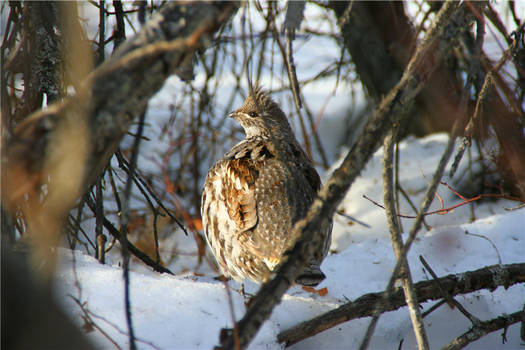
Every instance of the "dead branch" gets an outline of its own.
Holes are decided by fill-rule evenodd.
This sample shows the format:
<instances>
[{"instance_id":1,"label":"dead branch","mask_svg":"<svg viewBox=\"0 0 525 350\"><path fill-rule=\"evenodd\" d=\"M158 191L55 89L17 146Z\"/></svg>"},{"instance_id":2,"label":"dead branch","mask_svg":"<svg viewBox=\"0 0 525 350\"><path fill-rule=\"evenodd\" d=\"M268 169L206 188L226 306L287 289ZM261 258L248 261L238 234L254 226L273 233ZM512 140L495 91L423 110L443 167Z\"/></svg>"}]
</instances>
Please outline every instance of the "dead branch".
<instances>
[{"instance_id":1,"label":"dead branch","mask_svg":"<svg viewBox=\"0 0 525 350\"><path fill-rule=\"evenodd\" d=\"M377 101L392 88L399 79L401 72L406 66L413 48L417 43L417 32L412 27L402 2L386 1L381 3L369 2L342 2L334 1L330 3L339 21L345 46L349 51L361 80L371 96ZM521 150L525 148L525 138L521 132L523 116L522 104L512 91L500 73L495 72L493 77L496 86L489 89L489 98L481 116L475 130L485 132L491 125L500 145L499 170L503 177L509 179L516 192L525 194L525 162L523 162ZM444 130L450 132L455 121L460 120L464 126L468 120L461 107L461 96L471 93L464 88L458 73L450 73L449 66L432 61L422 62L430 72L427 85L416 98L416 105L420 113L420 118L412 118L406 127L416 134L426 129L435 131ZM485 53L481 52L481 82L484 75L495 69ZM478 22L482 22L482 13L486 3L481 4L483 9L475 9L481 5L477 2L466 2L467 7L476 15ZM469 31L457 31L459 40L471 37ZM481 137L478 131L476 137Z\"/></svg>"},{"instance_id":2,"label":"dead branch","mask_svg":"<svg viewBox=\"0 0 525 350\"><path fill-rule=\"evenodd\" d=\"M354 301L343 305L334 310L297 325L280 333L277 338L279 342L289 346L344 322L373 315L377 303L384 300L382 307L383 312L395 310L406 305L403 289L397 286L389 298L385 300L383 292L365 294ZM523 283L525 279L525 264L494 265L471 271L458 274L453 274L437 279L445 292L452 296L460 294L467 294L478 290L487 289L492 291L501 286L506 288L517 283ZM443 298L441 291L435 287L435 280L422 281L415 284L418 299L420 303L432 300L438 300Z\"/></svg>"},{"instance_id":3,"label":"dead branch","mask_svg":"<svg viewBox=\"0 0 525 350\"><path fill-rule=\"evenodd\" d=\"M440 184L446 186L455 194L462 199L462 202L456 204L449 207L444 207L442 201L442 207L439 209L423 213L423 216L433 215L437 214L442 215L446 214L461 206L486 198L498 198L510 200L510 201L525 202L525 198L521 198L510 196L504 194L494 193L480 194L475 196L471 198L467 198L462 196L446 183L440 180ZM385 206L365 195L363 197L371 202L375 205L385 210ZM415 219L417 216L412 215L400 214L398 212L397 216L401 218Z\"/></svg>"},{"instance_id":4,"label":"dead branch","mask_svg":"<svg viewBox=\"0 0 525 350\"><path fill-rule=\"evenodd\" d=\"M296 243L287 260L279 269L275 277L263 285L253 300L252 305L238 324L241 348L245 348L253 338L262 324L269 316L274 307L309 260L316 248L322 241L322 236L318 234L333 215L348 189L382 141L386 134L393 124L399 123L406 114L406 110L425 83L428 77L442 57L454 46L457 33L470 25L472 18L459 3L450 0L443 7L425 38L412 58L401 80L393 90L386 96L365 128L364 132L346 156L341 166L335 171L314 202L305 218L296 223L292 233L296 238ZM234 349L234 338L229 336L221 342L222 349ZM428 61L434 64L428 65Z\"/></svg>"},{"instance_id":5,"label":"dead branch","mask_svg":"<svg viewBox=\"0 0 525 350\"><path fill-rule=\"evenodd\" d=\"M446 301L448 302L451 307L455 307L470 320L473 324L477 324L480 322L479 319L470 313L457 301L448 293L444 290L440 283L439 279L437 275L426 261L423 256L420 255L419 258L421 262L424 266L426 270L430 273L435 282L437 287Z\"/></svg>"},{"instance_id":6,"label":"dead branch","mask_svg":"<svg viewBox=\"0 0 525 350\"><path fill-rule=\"evenodd\" d=\"M73 119L80 111L84 113L89 129L89 143L90 147L84 177L84 188L96 180L117 148L122 138L133 121L144 108L149 98L160 89L166 79L180 66L190 60L196 49L209 45L211 37L220 26L227 21L237 8L238 4L234 2L214 2L208 3L200 2L180 4L173 2L166 4L159 12L155 20L150 21L136 37L122 44L114 55L91 74L76 95L33 114L17 127L7 146L7 154L2 163L9 164L2 176L7 180L1 183L6 186L2 194L10 205L16 205L30 189L27 183L37 187L46 176L42 174L43 164L58 125L64 120ZM16 192L11 189L23 189Z\"/></svg>"},{"instance_id":7,"label":"dead branch","mask_svg":"<svg viewBox=\"0 0 525 350\"><path fill-rule=\"evenodd\" d=\"M409 308L409 312L419 349L429 349L428 339L422 319L421 313L413 282L409 264L406 258L402 253L404 247L399 219L397 215L396 205L394 195L393 155L394 145L397 140L398 134L398 128L396 127L389 132L384 141L383 168L383 188L387 218L390 233L396 259L401 262L401 268L400 273L406 302ZM370 337L362 342L368 344Z\"/></svg>"},{"instance_id":8,"label":"dead branch","mask_svg":"<svg viewBox=\"0 0 525 350\"><path fill-rule=\"evenodd\" d=\"M515 323L525 321L525 311L519 311L508 315L504 315L487 321L483 321L479 324L474 326L468 331L453 340L452 342L441 348L441 350L459 350L489 333L496 331L500 329L504 329L502 343L506 342L505 336L507 327Z\"/></svg>"},{"instance_id":9,"label":"dead branch","mask_svg":"<svg viewBox=\"0 0 525 350\"><path fill-rule=\"evenodd\" d=\"M130 288L129 265L130 256L127 237L128 235L130 212L130 201L131 191L133 184L133 173L135 169L138 156L139 148L144 126L146 111L144 110L141 114L139 121L137 133L133 143L131 158L129 162L129 168L128 177L125 186L122 201L122 209L119 217L120 221L121 233L123 239L121 240L123 267L124 293L124 301L126 320L128 329L129 343L130 350L136 350L135 333L133 326L133 321L131 311Z\"/></svg>"},{"instance_id":10,"label":"dead branch","mask_svg":"<svg viewBox=\"0 0 525 350\"><path fill-rule=\"evenodd\" d=\"M173 272L153 260L146 254L137 248L124 236L121 233L107 218L103 217L103 224L107 231L113 236L118 239L122 246L127 245L130 253L143 262L147 265L151 267L156 271L163 273L167 273L173 275ZM96 210L96 206L94 202L90 197L86 197L86 202L92 211L95 212ZM125 239L128 242L124 242Z\"/></svg>"}]
</instances>

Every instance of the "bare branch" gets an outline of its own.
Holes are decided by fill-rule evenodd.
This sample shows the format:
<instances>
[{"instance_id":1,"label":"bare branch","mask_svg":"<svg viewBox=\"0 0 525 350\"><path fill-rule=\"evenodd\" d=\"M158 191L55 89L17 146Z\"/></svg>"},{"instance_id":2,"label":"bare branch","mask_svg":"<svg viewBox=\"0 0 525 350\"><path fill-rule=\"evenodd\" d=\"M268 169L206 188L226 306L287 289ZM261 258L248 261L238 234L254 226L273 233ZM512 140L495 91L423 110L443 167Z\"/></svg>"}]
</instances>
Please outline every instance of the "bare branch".
<instances>
[{"instance_id":1,"label":"bare branch","mask_svg":"<svg viewBox=\"0 0 525 350\"><path fill-rule=\"evenodd\" d=\"M484 321L472 327L471 329L455 339L452 342L441 348L441 350L458 350L479 339L489 333L496 331L500 329L505 329L504 334L506 333L506 329L511 325L518 322L525 322L525 311L519 311L508 315L504 315L488 321ZM503 335L502 343L505 343L505 336Z\"/></svg>"},{"instance_id":2,"label":"bare branch","mask_svg":"<svg viewBox=\"0 0 525 350\"><path fill-rule=\"evenodd\" d=\"M385 292L372 293L366 294L353 301L282 332L278 336L278 341L288 346L345 322L358 318L373 316L377 303L382 303L383 312L395 310L406 305L403 290L397 287L388 298L384 300ZM525 279L525 263L520 264L500 265L494 265L473 271L448 275L438 279L443 289L452 296L460 294L466 294L483 289L493 290L501 286L506 288L517 283L523 283ZM422 281L415 284L418 299L420 303L432 300L438 300L443 298L441 291L435 288L435 281Z\"/></svg>"},{"instance_id":3,"label":"bare branch","mask_svg":"<svg viewBox=\"0 0 525 350\"><path fill-rule=\"evenodd\" d=\"M430 273L442 295L450 304L458 308L458 310L462 313L475 325L479 324L480 320L476 317L471 314L458 302L446 291L444 289L441 284L437 275L426 261L423 256L420 255L419 258L421 262L427 270Z\"/></svg>"},{"instance_id":4,"label":"bare branch","mask_svg":"<svg viewBox=\"0 0 525 350\"><path fill-rule=\"evenodd\" d=\"M470 25L472 18L458 2L448 1L442 8L433 25L409 64L400 82L384 99L367 125L363 133L353 148L349 151L342 164L334 173L320 192L305 218L296 223L292 233L297 239L288 259L279 269L275 277L261 287L244 317L238 322L241 348L245 348L253 338L262 324L269 316L274 307L301 271L301 267L306 265L323 238L319 233L333 215L348 189L379 145L392 125L400 122L405 111L421 88L441 57L453 47L457 33ZM233 349L235 344L231 335L220 344L225 349ZM428 61L436 63L429 66Z\"/></svg>"},{"instance_id":5,"label":"bare branch","mask_svg":"<svg viewBox=\"0 0 525 350\"><path fill-rule=\"evenodd\" d=\"M119 145L121 139L137 115L137 111L142 110L150 97L161 88L165 79L181 65L190 60L195 50L208 45L213 34L231 16L238 6L236 2L195 3L182 5L170 1L159 12L155 20L150 21L136 37L122 44L114 55L91 74L83 86L90 89L77 91L76 95L35 114L19 125L7 146L7 157L3 161L9 163L8 171L1 173L7 179L6 188L22 188L17 183L26 184L23 191L9 191L9 204L22 199L28 184L38 184L41 180L42 163L48 152L48 147L58 124L63 120L84 111L89 129L90 146L84 181L86 185L94 182L98 177Z\"/></svg>"},{"instance_id":6,"label":"bare branch","mask_svg":"<svg viewBox=\"0 0 525 350\"><path fill-rule=\"evenodd\" d=\"M108 219L104 217L103 220L103 224L107 231L118 240L122 244L120 245L127 244L129 251L136 257L147 265L151 267L156 271L163 273L167 273L173 275L173 272L161 265L152 260L149 256L137 248L130 242L123 243L123 240L126 239L120 232ZM92 211L95 212L96 210L96 206L93 200L87 196L86 198L86 202Z\"/></svg>"},{"instance_id":7,"label":"bare branch","mask_svg":"<svg viewBox=\"0 0 525 350\"><path fill-rule=\"evenodd\" d=\"M393 150L398 134L398 128L394 127L384 140L383 157L383 190L388 224L395 255L397 260L401 260L401 268L400 272L406 301L409 308L409 312L419 349L429 349L429 345L428 340L422 320L422 317L413 283L409 265L406 257L401 254L403 248L403 241L401 235L401 230L397 214L394 193L393 168ZM364 339L361 345L360 349L366 349L371 338L371 333L370 336Z\"/></svg>"},{"instance_id":8,"label":"bare branch","mask_svg":"<svg viewBox=\"0 0 525 350\"><path fill-rule=\"evenodd\" d=\"M131 310L129 269L129 260L130 258L127 238L130 213L130 201L131 191L133 184L133 172L135 169L138 156L139 148L144 126L146 111L143 110L140 117L137 134L134 139L129 167L128 177L125 186L122 201L122 210L119 217L121 229L121 234L123 238L121 242L122 249L123 269L124 291L124 297L125 313L128 330L129 342L130 350L136 350L135 335L132 320Z\"/></svg>"}]
</instances>

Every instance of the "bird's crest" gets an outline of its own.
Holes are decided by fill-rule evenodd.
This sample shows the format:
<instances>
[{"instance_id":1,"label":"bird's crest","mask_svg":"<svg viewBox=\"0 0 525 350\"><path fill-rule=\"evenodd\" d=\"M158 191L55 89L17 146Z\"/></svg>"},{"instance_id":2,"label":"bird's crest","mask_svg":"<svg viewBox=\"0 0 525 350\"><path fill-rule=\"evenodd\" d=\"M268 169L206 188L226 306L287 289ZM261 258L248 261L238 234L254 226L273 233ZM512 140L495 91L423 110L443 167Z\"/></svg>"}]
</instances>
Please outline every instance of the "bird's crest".
<instances>
[{"instance_id":1,"label":"bird's crest","mask_svg":"<svg viewBox=\"0 0 525 350\"><path fill-rule=\"evenodd\" d=\"M260 109L260 112L264 111L268 111L279 107L276 102L273 101L269 94L267 90L266 90L260 85L256 85L253 89L253 95L252 92L249 93L240 109L241 110L254 110L256 111Z\"/></svg>"}]
</instances>

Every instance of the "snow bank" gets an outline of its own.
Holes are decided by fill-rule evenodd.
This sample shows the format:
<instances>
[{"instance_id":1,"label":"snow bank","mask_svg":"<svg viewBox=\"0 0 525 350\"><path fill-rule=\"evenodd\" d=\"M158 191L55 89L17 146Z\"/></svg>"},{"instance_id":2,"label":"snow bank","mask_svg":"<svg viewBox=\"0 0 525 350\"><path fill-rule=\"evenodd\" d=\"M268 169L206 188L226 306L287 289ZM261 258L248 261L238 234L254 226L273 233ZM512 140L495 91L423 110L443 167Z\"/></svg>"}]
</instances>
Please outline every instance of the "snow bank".
<instances>
[{"instance_id":1,"label":"snow bank","mask_svg":"<svg viewBox=\"0 0 525 350\"><path fill-rule=\"evenodd\" d=\"M332 252L321 266L328 277L319 287L328 289L327 296L314 295L296 287L290 289L250 346L251 349L279 349L283 347L274 340L279 332L365 294L384 290L395 262L383 210L364 198L363 194L382 203L381 162L381 149L374 156L341 205L344 212L365 223L368 227L352 222L346 217L336 216ZM232 326L224 283L214 280L211 270L198 271L202 274L182 273L175 276L161 275L142 268L131 272L131 299L134 327L140 349L178 349L211 348L218 343L219 329ZM422 230L408 256L414 281L431 278L422 268L417 256L422 254L439 276L467 271L498 263L508 264L524 261L525 241L525 210L508 211L504 209L517 204L504 200L492 201L484 200L473 205L475 221L469 222L471 207L463 206L446 215L433 215L426 218L431 230ZM57 296L78 324L82 326L81 311L68 295L79 298L93 315L95 322L122 347L127 347L126 325L123 306L123 284L121 267L102 265L91 257L64 249L61 253L62 262L56 278ZM409 139L401 144L401 185L418 206L427 186L425 178L431 177L447 141L446 135L434 135L423 139ZM495 292L481 291L456 298L466 309L483 320L520 310L525 300L525 285L516 285L506 290L499 288ZM407 308L382 315L369 349L396 348L403 338L403 350L416 347ZM323 349L354 348L358 346L368 324L368 319L358 319L338 326L296 344L295 349ZM445 305L424 319L432 348L439 348L470 328L471 324L460 312ZM508 328L506 345L501 343L501 332L495 332L470 345L468 349L516 349L520 347L519 324ZM245 309L243 297L236 291L240 286L231 281L235 317L239 320ZM443 186L439 191L447 207L459 203L460 199ZM96 330L88 334L102 348L113 348L112 344ZM407 215L414 213L403 199L400 210ZM174 271L181 271L183 257L169 267ZM412 220L403 218L404 231L409 231ZM258 287L249 282L246 289L253 294ZM424 303L423 310L428 309L432 303ZM193 239L179 234L183 241ZM440 208L437 199L432 208Z\"/></svg>"}]
</instances>

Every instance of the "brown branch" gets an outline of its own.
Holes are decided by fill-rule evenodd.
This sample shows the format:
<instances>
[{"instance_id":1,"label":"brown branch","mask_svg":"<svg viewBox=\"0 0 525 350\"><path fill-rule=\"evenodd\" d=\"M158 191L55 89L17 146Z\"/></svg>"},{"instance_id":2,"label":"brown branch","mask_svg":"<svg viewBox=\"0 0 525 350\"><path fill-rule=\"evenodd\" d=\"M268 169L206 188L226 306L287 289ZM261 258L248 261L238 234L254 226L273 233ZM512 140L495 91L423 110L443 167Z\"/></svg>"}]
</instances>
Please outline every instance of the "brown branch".
<instances>
[{"instance_id":1,"label":"brown branch","mask_svg":"<svg viewBox=\"0 0 525 350\"><path fill-rule=\"evenodd\" d=\"M441 350L458 350L479 339L487 334L501 329L505 329L502 342L505 343L505 335L507 327L518 322L525 322L525 311L519 311L508 315L504 315L487 321L483 321L473 327L468 331L453 340L452 342L441 348Z\"/></svg>"},{"instance_id":2,"label":"brown branch","mask_svg":"<svg viewBox=\"0 0 525 350\"><path fill-rule=\"evenodd\" d=\"M58 124L83 112L89 129L89 149L84 180L85 188L97 179L117 148L122 138L138 114L145 106L149 98L161 88L165 79L179 67L190 59L196 49L209 45L211 37L216 30L229 19L239 5L235 2L200 2L180 4L170 1L159 11L157 20L150 21L136 37L122 44L114 55L91 74L76 95L32 115L17 127L7 146L7 157L3 160L10 165L2 175L8 180L3 182L8 190L2 192L2 196L7 196L10 204L17 204L31 188L27 184L39 185L43 176L43 163L49 151L49 146ZM11 189L20 189L23 184L22 190L16 192Z\"/></svg>"},{"instance_id":3,"label":"brown branch","mask_svg":"<svg viewBox=\"0 0 525 350\"><path fill-rule=\"evenodd\" d=\"M108 219L104 217L103 220L103 224L107 231L118 240L122 245L126 244L129 251L132 254L147 265L151 267L156 271L163 273L174 274L169 269L157 263L153 260L146 254L137 248L125 237L121 233ZM88 196L86 196L86 202L92 211L95 213L96 209L96 206L93 200ZM124 242L125 239L128 242Z\"/></svg>"},{"instance_id":4,"label":"brown branch","mask_svg":"<svg viewBox=\"0 0 525 350\"><path fill-rule=\"evenodd\" d=\"M424 216L430 206L435 195L438 183L443 175L445 167L449 160L453 150L454 149L455 137L451 136L445 150L440 160L428 189L424 197L408 237L404 246L400 253L400 256L406 257L407 254L421 227ZM402 264L403 259L398 259L392 273L389 281L385 290L384 299L388 298L393 289L395 281L397 280ZM379 318L383 311L383 302L381 301L376 305L372 319L367 329L365 339L369 334L373 333ZM452 135L455 135L454 131Z\"/></svg>"},{"instance_id":5,"label":"brown branch","mask_svg":"<svg viewBox=\"0 0 525 350\"><path fill-rule=\"evenodd\" d=\"M363 295L354 301L343 305L322 315L318 316L279 333L277 340L287 346L291 345L347 321L373 315L377 303L383 301L382 308L383 312L395 310L406 305L403 290L397 286L388 299L384 300L384 292L371 293ZM449 275L439 278L439 282L443 289L452 296L460 294L465 294L484 289L493 290L502 286L506 288L517 283L525 283L525 262L520 264L496 265L489 266L473 271ZM415 284L418 299L420 303L432 300L438 300L443 298L441 291L435 287L435 280L422 281Z\"/></svg>"},{"instance_id":6,"label":"brown branch","mask_svg":"<svg viewBox=\"0 0 525 350\"><path fill-rule=\"evenodd\" d=\"M404 247L399 220L397 216L396 205L394 196L393 163L392 165L394 145L398 136L398 128L394 127L384 140L383 169L383 190L388 224L395 255L397 260L401 260L401 268L400 272L406 301L409 308L409 312L417 342L419 349L429 349L428 337L427 337L422 319L409 265L406 257L401 254ZM371 335L363 340L361 348L367 348L371 337Z\"/></svg>"},{"instance_id":7,"label":"brown branch","mask_svg":"<svg viewBox=\"0 0 525 350\"><path fill-rule=\"evenodd\" d=\"M475 325L481 321L470 313L457 301L445 290L441 284L437 275L426 261L423 256L420 255L419 258L421 262L424 266L426 270L430 273L438 288L442 295L448 302L451 307L455 307L471 321Z\"/></svg>"},{"instance_id":8,"label":"brown branch","mask_svg":"<svg viewBox=\"0 0 525 350\"><path fill-rule=\"evenodd\" d=\"M470 25L472 19L460 4L454 1L448 1L437 16L434 24L412 58L400 82L384 99L367 125L363 133L351 150L347 154L340 167L336 170L318 195L305 218L296 223L292 232L296 242L287 260L279 269L275 277L263 285L253 300L252 305L238 324L241 348L245 348L253 338L262 324L270 315L274 307L301 271L301 267L306 265L313 253L322 242L323 238L320 234L329 222L348 189L382 141L391 126L400 123L406 114L406 110L423 86L426 80L442 57L454 46L458 32ZM234 349L234 339L230 336L220 342L223 349Z\"/></svg>"},{"instance_id":9,"label":"brown branch","mask_svg":"<svg viewBox=\"0 0 525 350\"><path fill-rule=\"evenodd\" d=\"M475 201L480 200L486 198L498 198L505 199L513 201L521 202L525 202L525 198L520 198L496 193L480 194L474 197L470 198L465 198L455 191L446 183L440 181L440 183L446 186L459 197L463 199L463 201L459 203L449 207L445 208L443 207L439 209L431 211L427 211L421 215L425 216L437 214L443 215L448 213L459 207ZM385 210L385 206L365 195L363 197L371 202L375 205ZM414 219L418 216L402 214L397 214L398 217L412 219Z\"/></svg>"}]
</instances>

